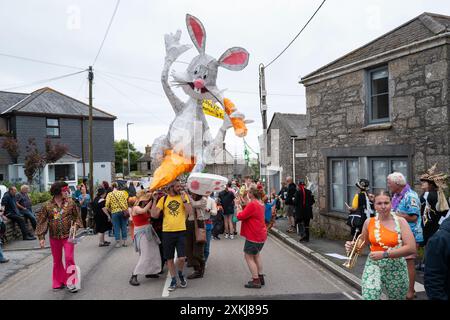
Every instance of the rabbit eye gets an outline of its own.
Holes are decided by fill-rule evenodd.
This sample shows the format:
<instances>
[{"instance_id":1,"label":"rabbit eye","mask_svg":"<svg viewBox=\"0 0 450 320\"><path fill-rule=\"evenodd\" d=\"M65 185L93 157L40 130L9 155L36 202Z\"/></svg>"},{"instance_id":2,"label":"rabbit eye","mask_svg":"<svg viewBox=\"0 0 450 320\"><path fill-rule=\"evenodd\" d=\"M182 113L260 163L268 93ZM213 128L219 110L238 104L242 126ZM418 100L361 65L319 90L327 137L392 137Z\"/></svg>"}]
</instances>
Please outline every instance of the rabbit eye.
<instances>
[{"instance_id":1,"label":"rabbit eye","mask_svg":"<svg viewBox=\"0 0 450 320\"><path fill-rule=\"evenodd\" d=\"M203 77L203 79L206 79L207 77L206 73Z\"/></svg>"}]
</instances>

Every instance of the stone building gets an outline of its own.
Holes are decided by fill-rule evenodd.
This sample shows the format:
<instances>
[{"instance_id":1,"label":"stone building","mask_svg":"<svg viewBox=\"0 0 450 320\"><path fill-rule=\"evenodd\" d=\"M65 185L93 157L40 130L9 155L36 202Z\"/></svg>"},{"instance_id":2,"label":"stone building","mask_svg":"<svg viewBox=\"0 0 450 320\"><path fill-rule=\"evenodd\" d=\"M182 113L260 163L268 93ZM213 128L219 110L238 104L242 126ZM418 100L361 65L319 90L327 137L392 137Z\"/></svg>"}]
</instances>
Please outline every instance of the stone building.
<instances>
[{"instance_id":1,"label":"stone building","mask_svg":"<svg viewBox=\"0 0 450 320\"><path fill-rule=\"evenodd\" d=\"M386 176L393 171L399 171L405 174L409 183L419 192L419 175L436 162L440 171L450 172L449 141L450 137L449 119L450 25L450 16L424 13L363 46L311 73L302 78L301 82L306 87L308 135L307 140L308 166L308 176L314 185L313 189L318 205L315 209L314 225L325 231L327 237L348 238L350 229L345 225L346 215L345 202L350 203L356 190L355 183L359 178L369 178L372 192L386 188Z\"/></svg>"},{"instance_id":2,"label":"stone building","mask_svg":"<svg viewBox=\"0 0 450 320\"><path fill-rule=\"evenodd\" d=\"M147 145L145 148L145 154L137 160L137 171L141 173L150 176L153 174L151 163L152 165L152 160L150 155L151 153L151 146Z\"/></svg>"},{"instance_id":3,"label":"stone building","mask_svg":"<svg viewBox=\"0 0 450 320\"><path fill-rule=\"evenodd\" d=\"M253 170L248 166L242 158L233 157L231 153L223 147L214 155L212 161L208 161L206 166L204 172L208 173L215 174L228 178L230 180L234 178L240 179L246 176L253 176L254 174Z\"/></svg>"},{"instance_id":4,"label":"stone building","mask_svg":"<svg viewBox=\"0 0 450 320\"><path fill-rule=\"evenodd\" d=\"M306 119L306 114L297 114L281 113L275 112L267 129L267 158L264 167L263 180L271 191L273 187L277 193L281 187L281 182L285 181L287 176L295 177L295 181L306 178L307 166L306 140L307 136ZM295 157L295 169L293 166L293 160Z\"/></svg>"}]
</instances>

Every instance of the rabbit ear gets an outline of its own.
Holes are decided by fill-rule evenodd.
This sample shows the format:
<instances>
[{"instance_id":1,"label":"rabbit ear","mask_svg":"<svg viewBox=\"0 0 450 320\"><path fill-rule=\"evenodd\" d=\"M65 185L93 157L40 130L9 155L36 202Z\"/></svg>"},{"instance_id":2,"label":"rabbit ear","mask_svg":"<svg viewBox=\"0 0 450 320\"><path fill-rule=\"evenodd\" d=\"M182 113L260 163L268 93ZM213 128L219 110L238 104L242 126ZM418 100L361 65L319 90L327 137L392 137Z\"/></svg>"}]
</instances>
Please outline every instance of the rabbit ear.
<instances>
[{"instance_id":1,"label":"rabbit ear","mask_svg":"<svg viewBox=\"0 0 450 320\"><path fill-rule=\"evenodd\" d=\"M247 66L249 59L249 54L244 48L238 47L234 47L229 49L220 57L218 61L220 66L233 71L239 71L243 69Z\"/></svg>"},{"instance_id":2,"label":"rabbit ear","mask_svg":"<svg viewBox=\"0 0 450 320\"><path fill-rule=\"evenodd\" d=\"M187 13L186 18L186 22L188 31L191 39L199 52L205 54L206 34L205 29L199 19Z\"/></svg>"}]
</instances>

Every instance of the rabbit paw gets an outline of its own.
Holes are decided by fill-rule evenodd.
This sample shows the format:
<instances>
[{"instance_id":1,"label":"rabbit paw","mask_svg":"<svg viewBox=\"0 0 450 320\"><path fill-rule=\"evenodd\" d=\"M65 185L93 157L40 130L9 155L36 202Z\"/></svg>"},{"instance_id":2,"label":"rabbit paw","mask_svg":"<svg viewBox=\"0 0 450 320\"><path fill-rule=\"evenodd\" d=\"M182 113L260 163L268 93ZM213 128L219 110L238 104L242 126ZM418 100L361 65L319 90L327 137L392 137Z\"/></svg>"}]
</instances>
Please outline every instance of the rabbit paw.
<instances>
[{"instance_id":1,"label":"rabbit paw","mask_svg":"<svg viewBox=\"0 0 450 320\"><path fill-rule=\"evenodd\" d=\"M178 57L191 48L192 48L192 45L187 44L185 45L181 45L180 42L181 34L181 30L177 30L176 34L171 33L165 35L166 59L173 61L175 61Z\"/></svg>"}]
</instances>

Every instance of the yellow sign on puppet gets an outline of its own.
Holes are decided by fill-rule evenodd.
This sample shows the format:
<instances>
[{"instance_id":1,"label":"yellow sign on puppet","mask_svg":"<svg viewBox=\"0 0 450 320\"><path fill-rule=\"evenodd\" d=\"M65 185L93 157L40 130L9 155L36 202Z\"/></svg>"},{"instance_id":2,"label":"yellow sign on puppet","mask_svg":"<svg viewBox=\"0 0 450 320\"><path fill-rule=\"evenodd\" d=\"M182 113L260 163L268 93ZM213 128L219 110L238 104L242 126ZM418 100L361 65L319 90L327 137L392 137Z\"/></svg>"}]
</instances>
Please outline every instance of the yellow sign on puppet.
<instances>
[{"instance_id":1,"label":"yellow sign on puppet","mask_svg":"<svg viewBox=\"0 0 450 320\"><path fill-rule=\"evenodd\" d=\"M204 114L212 116L220 119L224 119L224 111L219 105L215 104L212 103L212 100L206 100L206 99L202 101L202 106Z\"/></svg>"}]
</instances>

